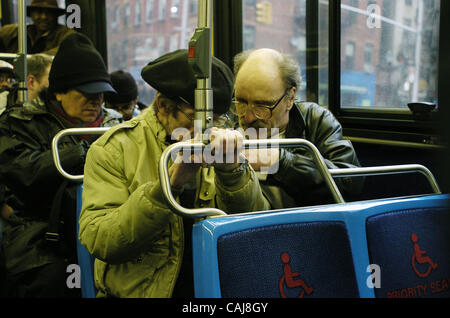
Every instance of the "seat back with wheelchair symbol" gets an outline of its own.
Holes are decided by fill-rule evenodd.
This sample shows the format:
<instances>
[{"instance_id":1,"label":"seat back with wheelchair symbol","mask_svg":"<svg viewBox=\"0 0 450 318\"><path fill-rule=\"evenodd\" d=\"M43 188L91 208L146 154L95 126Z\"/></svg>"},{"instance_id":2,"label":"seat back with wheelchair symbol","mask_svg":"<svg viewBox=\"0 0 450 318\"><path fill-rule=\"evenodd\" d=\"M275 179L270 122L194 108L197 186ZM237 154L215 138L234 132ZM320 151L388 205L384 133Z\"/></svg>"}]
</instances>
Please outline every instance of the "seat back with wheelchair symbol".
<instances>
[{"instance_id":1,"label":"seat back with wheelchair symbol","mask_svg":"<svg viewBox=\"0 0 450 318\"><path fill-rule=\"evenodd\" d=\"M412 287L427 284L427 294L416 292L417 297L448 297L448 288L449 254L450 212L448 208L450 201L450 195L428 195L424 196L360 202L252 214L214 218L201 221L194 225L193 235L195 288L197 297L271 297L302 298L361 297L365 298L384 297L404 297ZM430 278L426 281L416 276L411 261L414 250L412 231L416 234L421 250L422 271L426 273L427 267L432 268L432 264L437 264L436 268L430 270ZM372 272L372 264L378 265L379 272Z\"/></svg>"},{"instance_id":2,"label":"seat back with wheelchair symbol","mask_svg":"<svg viewBox=\"0 0 450 318\"><path fill-rule=\"evenodd\" d=\"M450 297L450 208L448 203L440 206L432 205L426 206L422 205L403 207L398 210L384 213L367 218L367 228L368 250L370 262L378 264L382 271L380 288L375 289L376 297L416 298L421 297Z\"/></svg>"},{"instance_id":3,"label":"seat back with wheelchair symbol","mask_svg":"<svg viewBox=\"0 0 450 318\"><path fill-rule=\"evenodd\" d=\"M290 212L286 211L268 215L267 214L233 218L222 222L213 220L203 221L196 225L194 231L194 270L196 297L235 297L292 298L315 297L323 298L336 297L358 297L359 295L349 238L345 224L342 220L317 213ZM218 272L211 276L218 276L215 290L208 289L207 281L211 279L203 270L215 267ZM214 228L214 238L201 235L210 230ZM215 265L207 263L213 258L217 257ZM200 250L200 242L210 251ZM208 259L205 254L210 254Z\"/></svg>"}]
</instances>

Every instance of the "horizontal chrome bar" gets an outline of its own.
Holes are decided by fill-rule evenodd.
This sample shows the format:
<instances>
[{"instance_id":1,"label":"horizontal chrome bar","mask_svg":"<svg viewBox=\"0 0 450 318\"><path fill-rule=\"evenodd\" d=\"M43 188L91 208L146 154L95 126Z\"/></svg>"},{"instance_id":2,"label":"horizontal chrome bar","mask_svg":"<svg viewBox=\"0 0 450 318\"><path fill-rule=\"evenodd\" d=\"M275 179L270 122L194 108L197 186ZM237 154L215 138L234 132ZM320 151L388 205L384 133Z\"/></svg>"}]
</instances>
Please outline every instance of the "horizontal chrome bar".
<instances>
[{"instance_id":1,"label":"horizontal chrome bar","mask_svg":"<svg viewBox=\"0 0 450 318\"><path fill-rule=\"evenodd\" d=\"M265 139L263 140L245 140L243 144L243 149L272 148L288 148L303 147L307 149L312 153L319 170L337 203L345 203L345 202L333 178L364 176L382 175L417 172L423 174L429 181L434 193L438 194L441 193L440 189L433 175L424 165L412 164L371 167L327 169L325 162L317 148L309 141L302 139ZM177 203L171 192L170 180L168 174L168 164L173 153L176 153L184 149L194 151L202 150L207 146L203 143L199 142L194 143L190 142L180 142L172 145L165 149L160 159L159 166L159 170L161 186L169 205L174 212L182 216L195 218L200 217L219 215L226 215L226 212L214 208L192 209L186 209ZM58 151L58 145L61 138L70 135L95 135L102 134L111 128L103 127L101 128L73 128L63 130L56 134L52 141L52 154L55 165L60 174L69 180L82 182L84 175L72 175L68 173L62 168Z\"/></svg>"},{"instance_id":2,"label":"horizontal chrome bar","mask_svg":"<svg viewBox=\"0 0 450 318\"><path fill-rule=\"evenodd\" d=\"M14 59L20 55L16 53L0 53L0 59Z\"/></svg>"},{"instance_id":3,"label":"horizontal chrome bar","mask_svg":"<svg viewBox=\"0 0 450 318\"><path fill-rule=\"evenodd\" d=\"M159 173L162 190L169 205L175 214L185 217L199 218L208 216L227 215L224 211L214 208L187 209L178 204L172 194L168 170L169 161L172 153L176 153L184 149L199 150L203 149L206 145L202 143L181 142L169 146L162 154L159 165ZM302 139L266 139L262 140L245 140L243 144L244 149L266 148L279 147L283 148L302 147L307 148L313 155L317 166L337 203L345 203L345 202L339 190L327 168L324 160L317 148L309 141Z\"/></svg>"},{"instance_id":4,"label":"horizontal chrome bar","mask_svg":"<svg viewBox=\"0 0 450 318\"><path fill-rule=\"evenodd\" d=\"M103 133L110 129L110 127L101 127L99 128L72 128L63 130L57 133L54 137L52 141L52 150L53 160L56 167L60 174L66 178L73 181L82 181L84 176L82 175L72 175L66 172L63 168L61 164L58 149L58 145L61 138L68 135L98 135Z\"/></svg>"},{"instance_id":5,"label":"horizontal chrome bar","mask_svg":"<svg viewBox=\"0 0 450 318\"><path fill-rule=\"evenodd\" d=\"M329 171L333 177L366 176L383 175L419 172L425 176L430 183L433 190L436 194L440 194L441 191L432 173L425 166L417 164L408 164L406 165L395 165L387 166L369 167L353 168L333 169L329 169Z\"/></svg>"}]
</instances>

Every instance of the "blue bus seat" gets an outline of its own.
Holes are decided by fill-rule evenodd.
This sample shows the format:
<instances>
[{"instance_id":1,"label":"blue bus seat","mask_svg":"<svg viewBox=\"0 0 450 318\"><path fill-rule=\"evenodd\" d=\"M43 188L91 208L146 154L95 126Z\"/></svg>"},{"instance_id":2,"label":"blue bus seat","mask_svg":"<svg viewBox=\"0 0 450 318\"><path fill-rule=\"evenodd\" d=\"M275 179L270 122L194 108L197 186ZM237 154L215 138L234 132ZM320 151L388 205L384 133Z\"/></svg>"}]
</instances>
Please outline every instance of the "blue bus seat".
<instances>
[{"instance_id":1,"label":"blue bus seat","mask_svg":"<svg viewBox=\"0 0 450 318\"><path fill-rule=\"evenodd\" d=\"M196 297L322 297L356 297L369 298L398 295L386 291L400 286L409 287L407 279L397 271L395 284L389 282L389 260L381 259L401 255L395 250L397 242L383 235L406 233L409 240L412 232L417 234L426 251L443 257L435 260L442 268L442 272L435 271L433 280L444 279L449 267L448 256L450 252L448 234L450 230L449 213L450 195L429 195L422 196L368 201L265 212L243 214L211 218L195 223L193 230L193 254L195 293ZM380 268L381 289L374 282L371 286L367 281L372 280L370 264L378 264ZM409 261L414 250L413 244L400 245ZM406 272L411 271L411 266L401 265L401 271ZM398 218L397 224L385 217ZM393 253L383 253L384 249L392 249ZM391 223L386 230L383 222ZM414 222L423 222L419 227ZM437 297L449 294L441 293ZM395 231L402 226L402 231ZM429 242L424 239L430 237Z\"/></svg>"},{"instance_id":2,"label":"blue bus seat","mask_svg":"<svg viewBox=\"0 0 450 318\"><path fill-rule=\"evenodd\" d=\"M391 297L413 298L420 297L430 297L450 298L450 219L449 206L425 206L421 205L416 207L402 208L397 210L376 215L367 218L366 226L369 258L371 263L378 264L381 269L381 287L375 289L375 295L380 298Z\"/></svg>"},{"instance_id":3,"label":"blue bus seat","mask_svg":"<svg viewBox=\"0 0 450 318\"><path fill-rule=\"evenodd\" d=\"M78 238L79 232L79 223L78 221L81 213L82 203L82 198L83 184L81 183L77 188L77 211L76 215L77 233L77 251L78 261L81 271L81 290L83 298L95 298L97 293L95 286L94 279L94 263L95 259L81 243Z\"/></svg>"}]
</instances>

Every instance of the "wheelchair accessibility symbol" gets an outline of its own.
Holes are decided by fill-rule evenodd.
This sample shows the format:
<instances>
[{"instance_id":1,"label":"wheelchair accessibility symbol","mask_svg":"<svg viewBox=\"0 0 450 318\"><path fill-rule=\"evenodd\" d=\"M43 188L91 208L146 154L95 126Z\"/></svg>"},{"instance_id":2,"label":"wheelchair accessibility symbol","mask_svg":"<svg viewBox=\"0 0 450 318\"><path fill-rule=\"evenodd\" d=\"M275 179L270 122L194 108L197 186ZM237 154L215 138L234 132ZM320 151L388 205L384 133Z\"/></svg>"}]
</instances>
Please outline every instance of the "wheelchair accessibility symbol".
<instances>
[{"instance_id":1,"label":"wheelchair accessibility symbol","mask_svg":"<svg viewBox=\"0 0 450 318\"><path fill-rule=\"evenodd\" d=\"M437 268L438 264L434 263L429 256L423 256L426 254L426 250L421 250L418 241L418 236L412 232L411 239L414 244L414 251L412 255L411 262L414 271L418 277L424 278L428 276L431 272L433 270ZM428 264L426 271L424 266L417 266L420 264ZM422 271L418 270L421 269Z\"/></svg>"},{"instance_id":2,"label":"wheelchair accessibility symbol","mask_svg":"<svg viewBox=\"0 0 450 318\"><path fill-rule=\"evenodd\" d=\"M290 255L285 252L281 254L281 259L284 265L283 268L283 274L279 281L279 285L280 293L282 298L288 298L285 293L285 286L290 289L295 288L301 287L301 291L299 293L298 298L303 298L305 293L309 295L314 291L313 287L307 285L303 279L299 278L294 278L300 275L298 272L292 272L290 264Z\"/></svg>"}]
</instances>

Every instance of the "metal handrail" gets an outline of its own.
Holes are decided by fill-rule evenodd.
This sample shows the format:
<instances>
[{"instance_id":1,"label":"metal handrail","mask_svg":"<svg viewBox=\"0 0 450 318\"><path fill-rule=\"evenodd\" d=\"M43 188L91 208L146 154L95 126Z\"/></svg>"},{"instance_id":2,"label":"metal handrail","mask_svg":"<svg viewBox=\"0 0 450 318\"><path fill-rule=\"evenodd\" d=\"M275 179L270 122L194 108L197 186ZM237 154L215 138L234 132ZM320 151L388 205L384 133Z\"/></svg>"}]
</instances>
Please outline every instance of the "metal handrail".
<instances>
[{"instance_id":1,"label":"metal handrail","mask_svg":"<svg viewBox=\"0 0 450 318\"><path fill-rule=\"evenodd\" d=\"M320 171L336 202L341 204L345 202L333 178L363 176L383 175L418 172L424 175L428 180L435 194L440 194L441 191L433 175L425 166L417 164L397 165L371 167L328 169L322 156L316 147L309 141L302 139L265 139L263 140L245 140L243 143L243 149L272 148L280 147L287 148L302 147L308 149L312 153ZM167 147L160 158L159 167L160 183L165 197L171 209L176 213L182 216L198 218L208 216L227 215L224 211L214 208L187 209L178 204L172 194L168 172L168 165L173 153L176 153L183 149L189 149L192 151L203 151L206 146L203 142L180 142ZM68 173L62 168L58 151L58 145L61 138L68 135L87 135L92 134L96 135L105 133L111 127L103 127L99 128L72 128L63 130L56 134L52 141L52 154L55 165L60 174L69 180L82 182L84 175L72 175Z\"/></svg>"},{"instance_id":2,"label":"metal handrail","mask_svg":"<svg viewBox=\"0 0 450 318\"><path fill-rule=\"evenodd\" d=\"M20 56L20 54L14 53L0 53L0 59L15 59Z\"/></svg>"},{"instance_id":3,"label":"metal handrail","mask_svg":"<svg viewBox=\"0 0 450 318\"><path fill-rule=\"evenodd\" d=\"M322 156L313 143L303 139L269 139L265 140L245 140L243 144L244 149L264 148L278 146L282 148L304 147L311 151L321 174L330 190L336 203L346 203L332 177L367 176L419 172L426 176L435 194L440 194L441 192L437 183L433 175L427 168L422 165L416 164L370 167L354 168L328 169ZM160 181L163 192L166 199L173 212L181 216L199 218L207 216L212 216L227 215L224 211L214 208L187 209L178 204L172 194L168 172L168 165L171 154L179 151L183 148L189 148L194 151L203 150L205 146L203 143L196 143L185 142L174 144L168 147L163 153L160 159L159 168Z\"/></svg>"},{"instance_id":4,"label":"metal handrail","mask_svg":"<svg viewBox=\"0 0 450 318\"><path fill-rule=\"evenodd\" d=\"M207 146L202 143L181 142L169 146L163 153L160 159L159 166L159 171L161 187L165 197L169 205L173 212L181 216L198 218L207 216L226 215L224 211L214 208L187 209L181 206L175 199L172 194L168 170L168 166L172 153L176 153L183 149L190 149L194 151L202 150ZM312 154L320 172L331 192L334 199L337 203L345 203L345 202L337 186L328 170L324 160L317 148L310 142L304 139L265 139L261 140L245 140L242 147L245 149L250 149L274 147L288 148L301 147L308 149Z\"/></svg>"},{"instance_id":5,"label":"metal handrail","mask_svg":"<svg viewBox=\"0 0 450 318\"><path fill-rule=\"evenodd\" d=\"M383 175L403 173L419 172L425 176L429 182L434 192L434 193L438 194L442 193L433 175L429 169L422 165L416 164L407 164L405 165L393 165L389 166L367 167L353 168L333 169L329 169L330 174L334 177L345 177Z\"/></svg>"},{"instance_id":6,"label":"metal handrail","mask_svg":"<svg viewBox=\"0 0 450 318\"><path fill-rule=\"evenodd\" d=\"M60 160L58 149L59 140L63 137L69 135L99 135L105 132L111 128L109 127L100 127L98 128L72 128L63 130L57 133L54 137L52 141L52 150L53 160L56 167L59 173L66 178L72 181L82 181L84 176L85 175L72 175L66 172L62 167Z\"/></svg>"}]
</instances>

